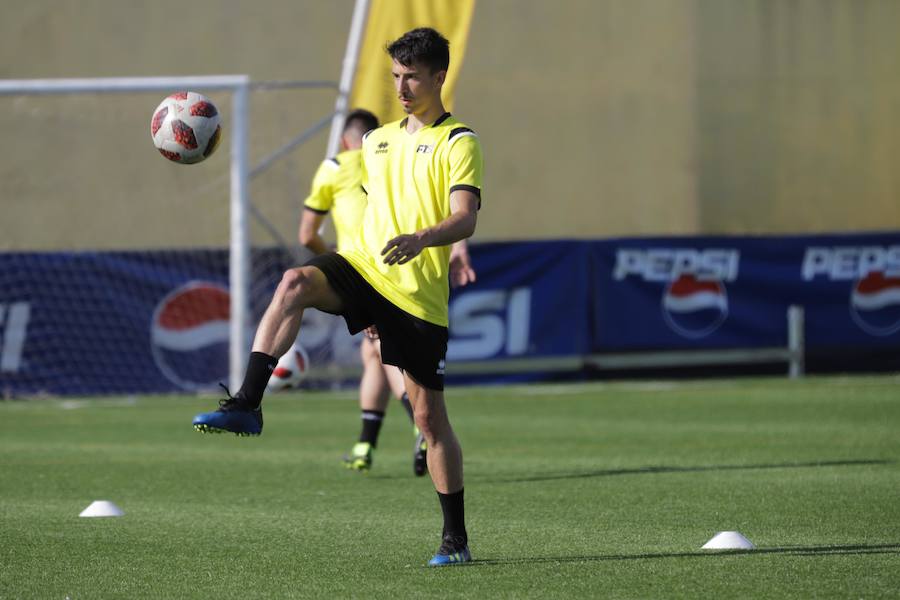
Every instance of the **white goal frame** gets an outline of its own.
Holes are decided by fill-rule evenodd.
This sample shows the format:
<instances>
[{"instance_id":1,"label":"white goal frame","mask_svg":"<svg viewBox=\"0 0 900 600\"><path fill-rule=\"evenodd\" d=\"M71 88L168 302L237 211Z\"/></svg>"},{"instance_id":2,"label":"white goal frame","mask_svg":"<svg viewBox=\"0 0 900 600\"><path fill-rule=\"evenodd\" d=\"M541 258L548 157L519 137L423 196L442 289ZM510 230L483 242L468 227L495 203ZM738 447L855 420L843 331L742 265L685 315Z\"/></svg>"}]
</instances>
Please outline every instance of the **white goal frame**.
<instances>
[{"instance_id":1,"label":"white goal frame","mask_svg":"<svg viewBox=\"0 0 900 600\"><path fill-rule=\"evenodd\" d=\"M161 77L127 77L0 80L0 95L52 95L94 93L120 93L161 91L169 93L180 90L225 91L232 93L230 177L230 249L229 272L230 301L229 384L232 390L240 387L249 350L251 266L248 214L254 210L249 197L249 181L280 158L331 123L326 157L336 153L358 60L363 34L368 18L370 0L355 0L354 8L340 81L337 85L330 82L289 82L281 87L319 87L338 88L334 111L261 162L256 168L250 170L248 146L249 95L253 87L249 75ZM257 210L256 214L264 227L271 228Z\"/></svg>"},{"instance_id":2,"label":"white goal frame","mask_svg":"<svg viewBox=\"0 0 900 600\"><path fill-rule=\"evenodd\" d=\"M123 77L67 79L0 80L0 95L51 95L97 93L125 93L159 91L167 93L183 90L214 91L226 91L232 93L230 176L230 251L229 272L230 304L229 381L231 390L240 386L249 350L248 338L250 313L250 246L248 220L249 192L248 130L250 79L249 75L224 75L217 76L155 77Z\"/></svg>"}]
</instances>

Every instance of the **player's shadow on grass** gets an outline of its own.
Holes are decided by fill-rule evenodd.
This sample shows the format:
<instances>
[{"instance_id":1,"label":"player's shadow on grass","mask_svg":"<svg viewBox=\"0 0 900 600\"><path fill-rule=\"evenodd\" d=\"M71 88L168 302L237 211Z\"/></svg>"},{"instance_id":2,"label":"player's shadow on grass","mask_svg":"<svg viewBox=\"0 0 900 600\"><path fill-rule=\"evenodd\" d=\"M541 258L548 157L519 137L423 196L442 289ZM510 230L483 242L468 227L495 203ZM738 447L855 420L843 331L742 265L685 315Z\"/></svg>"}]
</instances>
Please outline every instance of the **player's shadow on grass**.
<instances>
[{"instance_id":1,"label":"player's shadow on grass","mask_svg":"<svg viewBox=\"0 0 900 600\"><path fill-rule=\"evenodd\" d=\"M856 545L793 546L758 548L751 550L709 551L687 552L595 555L544 557L498 558L477 559L472 562L472 566L535 564L533 563L567 563L613 561L642 560L677 558L709 558L738 555L783 554L795 556L815 556L881 554L900 554L900 543L890 544Z\"/></svg>"},{"instance_id":2,"label":"player's shadow on grass","mask_svg":"<svg viewBox=\"0 0 900 600\"><path fill-rule=\"evenodd\" d=\"M628 475L680 473L719 471L806 468L883 465L892 464L895 461L887 460L862 459L864 460L845 460L804 462L728 465L674 466L655 466L615 469L607 469L584 471L555 472L517 477L494 476L486 480L492 483L507 483L538 482L569 479L574 479Z\"/></svg>"}]
</instances>

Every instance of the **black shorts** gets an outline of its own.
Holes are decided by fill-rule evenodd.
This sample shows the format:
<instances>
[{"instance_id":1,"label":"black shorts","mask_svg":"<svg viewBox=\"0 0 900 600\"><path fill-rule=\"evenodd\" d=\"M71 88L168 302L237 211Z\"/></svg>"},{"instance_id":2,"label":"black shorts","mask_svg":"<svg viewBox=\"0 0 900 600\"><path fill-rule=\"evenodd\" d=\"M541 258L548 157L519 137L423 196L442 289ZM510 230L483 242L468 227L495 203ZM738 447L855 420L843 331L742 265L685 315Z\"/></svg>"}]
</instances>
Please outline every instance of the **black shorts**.
<instances>
[{"instance_id":1,"label":"black shorts","mask_svg":"<svg viewBox=\"0 0 900 600\"><path fill-rule=\"evenodd\" d=\"M343 301L344 307L340 315L344 317L350 334L355 334L373 324L377 327L381 343L382 363L394 365L405 371L420 384L429 389L444 390L444 368L448 338L448 329L416 317L402 310L378 293L346 259L335 253L328 253L314 257L304 265L316 267L323 272L332 288Z\"/></svg>"}]
</instances>

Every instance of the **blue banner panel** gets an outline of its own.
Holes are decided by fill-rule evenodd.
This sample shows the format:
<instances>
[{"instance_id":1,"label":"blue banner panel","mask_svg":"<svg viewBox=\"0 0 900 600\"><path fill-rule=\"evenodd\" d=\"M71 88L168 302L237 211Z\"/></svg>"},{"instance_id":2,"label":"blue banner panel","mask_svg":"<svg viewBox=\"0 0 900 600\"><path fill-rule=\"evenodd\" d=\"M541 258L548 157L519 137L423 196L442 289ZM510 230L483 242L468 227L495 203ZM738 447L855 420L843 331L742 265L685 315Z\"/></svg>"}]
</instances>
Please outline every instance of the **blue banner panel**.
<instances>
[{"instance_id":1,"label":"blue banner panel","mask_svg":"<svg viewBox=\"0 0 900 600\"><path fill-rule=\"evenodd\" d=\"M189 251L0 254L0 392L8 396L44 394L67 395L118 393L149 393L207 389L228 378L228 252L224 250ZM254 262L265 266L256 276L252 302L254 314L259 315L266 305L286 263L281 251L254 251Z\"/></svg>"},{"instance_id":2,"label":"blue banner panel","mask_svg":"<svg viewBox=\"0 0 900 600\"><path fill-rule=\"evenodd\" d=\"M834 236L658 238L613 240L592 242L594 294L593 315L593 350L598 352L673 349L743 348L785 346L787 341L786 313L789 305L801 305L806 311L806 345L812 351L848 346L871 349L900 347L900 235L894 233Z\"/></svg>"},{"instance_id":3,"label":"blue banner panel","mask_svg":"<svg viewBox=\"0 0 900 600\"><path fill-rule=\"evenodd\" d=\"M578 374L582 358L594 353L787 346L787 307L804 306L807 356L836 371L854 362L881 368L900 367L900 233L837 236L653 238L594 241L553 241L476 244L470 248L478 281L451 293L447 375L455 382L557 378L564 369ZM176 250L144 252L0 253L0 393L5 396L158 393L208 389L227 379L229 326L228 257L227 250ZM359 366L358 340L349 336L340 318L307 310L300 339L313 370ZM278 249L253 250L252 328L268 304L283 271L292 265L292 258Z\"/></svg>"},{"instance_id":4,"label":"blue banner panel","mask_svg":"<svg viewBox=\"0 0 900 600\"><path fill-rule=\"evenodd\" d=\"M807 344L812 347L875 348L900 347L900 234L874 234L851 236L824 236L805 239L796 252L798 265L791 283L797 288L792 292L801 298L806 310L807 325L806 334Z\"/></svg>"},{"instance_id":5,"label":"blue banner panel","mask_svg":"<svg viewBox=\"0 0 900 600\"><path fill-rule=\"evenodd\" d=\"M156 393L212 389L221 381L227 381L229 327L228 254L226 250L177 250L152 252L0 253L0 393L10 396L46 394L61 395ZM451 293L448 361L480 361L511 358L584 354L590 349L589 248L584 242L553 242L473 245L471 252L478 281ZM359 365L357 341L348 335L341 319L307 310L299 343L308 350L314 370L336 365ZM274 248L253 251L252 318L254 325L267 305L283 271L291 265L291 258Z\"/></svg>"},{"instance_id":6,"label":"blue banner panel","mask_svg":"<svg viewBox=\"0 0 900 600\"><path fill-rule=\"evenodd\" d=\"M459 361L586 354L590 347L590 281L585 275L590 269L588 246L582 242L566 241L497 243L473 245L471 249L473 266L477 274L476 282L465 287L452 290L450 302L450 336L447 359L448 363Z\"/></svg>"}]
</instances>

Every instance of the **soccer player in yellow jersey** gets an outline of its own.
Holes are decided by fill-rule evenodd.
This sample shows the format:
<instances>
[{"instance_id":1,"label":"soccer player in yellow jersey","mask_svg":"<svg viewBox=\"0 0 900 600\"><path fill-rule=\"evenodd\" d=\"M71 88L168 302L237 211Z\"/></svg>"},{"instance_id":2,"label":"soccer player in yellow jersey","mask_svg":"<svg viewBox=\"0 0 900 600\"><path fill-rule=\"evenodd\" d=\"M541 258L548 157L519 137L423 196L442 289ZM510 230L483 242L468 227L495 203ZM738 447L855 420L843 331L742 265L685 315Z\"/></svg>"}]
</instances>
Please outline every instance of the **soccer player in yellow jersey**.
<instances>
[{"instance_id":1,"label":"soccer player in yellow jersey","mask_svg":"<svg viewBox=\"0 0 900 600\"><path fill-rule=\"evenodd\" d=\"M310 193L304 202L304 209L299 228L299 242L316 254L324 254L330 250L319 234L320 227L326 215L331 214L337 240L338 251L347 251L354 245L367 203L367 196L362 187L363 180L362 157L361 149L363 136L379 126L377 117L367 110L359 109L349 112L345 119L341 139L341 150L337 155L322 162L314 176Z\"/></svg>"},{"instance_id":2,"label":"soccer player in yellow jersey","mask_svg":"<svg viewBox=\"0 0 900 600\"><path fill-rule=\"evenodd\" d=\"M311 307L344 316L351 333L375 326L381 340L383 361L403 369L406 389L415 414L415 420L428 445L428 469L440 500L444 521L441 546L428 564L434 566L461 564L471 560L464 519L462 452L448 418L443 392L448 316L450 246L474 234L481 199L482 151L476 134L445 111L440 95L449 64L448 41L432 28L412 29L388 46L396 92L407 117L368 133L363 143L364 186L369 198L355 248L346 252L318 255L303 266L286 271L258 327L243 383L238 393L221 401L219 410L195 416L194 427L201 431L229 431L243 435L258 435L262 429L261 398L278 357L289 349L298 334L304 309Z\"/></svg>"},{"instance_id":3,"label":"soccer player in yellow jersey","mask_svg":"<svg viewBox=\"0 0 900 600\"><path fill-rule=\"evenodd\" d=\"M330 250L318 232L326 215L331 213L337 239L337 252L347 252L354 246L367 203L367 195L363 189L362 146L363 135L379 126L377 116L363 109L357 109L349 113L345 119L341 139L342 151L334 157L324 160L314 176L311 191L304 203L304 209L299 228L299 242L318 256ZM381 362L380 341L371 335L365 335L361 343L360 350L363 372L360 382L359 396L362 424L360 435L350 454L344 458L345 467L364 472L370 469L391 391L400 400L412 420L414 420L412 409L405 391L402 373L398 368ZM426 472L426 444L421 434L417 432L413 454L413 471L420 476Z\"/></svg>"}]
</instances>

